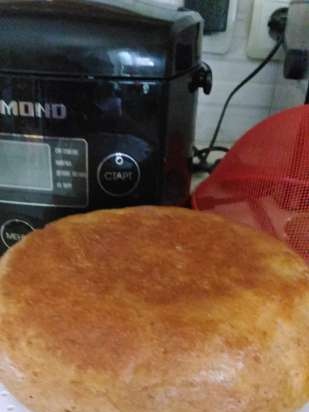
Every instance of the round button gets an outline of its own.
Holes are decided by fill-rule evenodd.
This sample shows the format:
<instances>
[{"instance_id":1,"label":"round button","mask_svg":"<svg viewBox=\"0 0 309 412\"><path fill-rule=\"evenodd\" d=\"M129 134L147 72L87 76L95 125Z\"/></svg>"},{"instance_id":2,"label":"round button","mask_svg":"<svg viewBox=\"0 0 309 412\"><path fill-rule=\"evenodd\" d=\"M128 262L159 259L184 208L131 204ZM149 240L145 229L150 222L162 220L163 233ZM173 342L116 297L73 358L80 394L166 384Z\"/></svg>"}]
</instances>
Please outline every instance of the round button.
<instances>
[{"instance_id":1,"label":"round button","mask_svg":"<svg viewBox=\"0 0 309 412\"><path fill-rule=\"evenodd\" d=\"M137 187L140 181L141 175L140 167L139 166L135 159L128 155L123 153L115 153L103 159L98 169L98 181L103 191L110 196L119 197L129 196Z\"/></svg>"},{"instance_id":2,"label":"round button","mask_svg":"<svg viewBox=\"0 0 309 412\"><path fill-rule=\"evenodd\" d=\"M22 220L17 219L13 219L6 222L2 225L0 235L2 241L7 248L11 247L24 238L24 237L35 229L28 223Z\"/></svg>"}]
</instances>

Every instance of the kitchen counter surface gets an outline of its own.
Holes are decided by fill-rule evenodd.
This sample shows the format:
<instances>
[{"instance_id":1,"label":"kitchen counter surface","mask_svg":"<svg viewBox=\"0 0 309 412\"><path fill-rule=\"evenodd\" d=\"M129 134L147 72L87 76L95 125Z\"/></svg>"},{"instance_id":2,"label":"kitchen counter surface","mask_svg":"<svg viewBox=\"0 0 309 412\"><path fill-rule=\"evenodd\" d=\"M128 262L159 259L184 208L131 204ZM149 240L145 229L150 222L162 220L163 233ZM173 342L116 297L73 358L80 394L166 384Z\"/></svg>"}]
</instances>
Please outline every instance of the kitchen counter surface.
<instances>
[{"instance_id":1,"label":"kitchen counter surface","mask_svg":"<svg viewBox=\"0 0 309 412\"><path fill-rule=\"evenodd\" d=\"M193 192L199 185L200 184L205 180L206 180L209 175L205 173L198 173L193 176L192 181L191 191Z\"/></svg>"}]
</instances>

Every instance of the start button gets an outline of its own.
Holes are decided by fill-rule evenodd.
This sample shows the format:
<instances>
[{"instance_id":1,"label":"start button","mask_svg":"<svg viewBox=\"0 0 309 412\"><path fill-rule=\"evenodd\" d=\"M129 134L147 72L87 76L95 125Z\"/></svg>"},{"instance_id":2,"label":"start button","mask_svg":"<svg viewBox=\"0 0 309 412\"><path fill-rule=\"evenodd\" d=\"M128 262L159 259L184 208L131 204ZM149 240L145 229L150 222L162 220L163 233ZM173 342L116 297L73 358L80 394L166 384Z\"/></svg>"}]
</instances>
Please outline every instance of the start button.
<instances>
[{"instance_id":1,"label":"start button","mask_svg":"<svg viewBox=\"0 0 309 412\"><path fill-rule=\"evenodd\" d=\"M123 153L114 153L103 160L98 169L98 181L104 192L111 196L118 197L122 197L127 196L133 192L137 187L140 181L141 175L140 167L139 166L135 159L128 155Z\"/></svg>"},{"instance_id":2,"label":"start button","mask_svg":"<svg viewBox=\"0 0 309 412\"><path fill-rule=\"evenodd\" d=\"M21 240L22 240L24 236L25 236L34 230L34 228L28 223L22 220L17 219L13 219L6 222L2 225L0 235L1 235L1 239L4 244L7 248L11 247Z\"/></svg>"}]
</instances>

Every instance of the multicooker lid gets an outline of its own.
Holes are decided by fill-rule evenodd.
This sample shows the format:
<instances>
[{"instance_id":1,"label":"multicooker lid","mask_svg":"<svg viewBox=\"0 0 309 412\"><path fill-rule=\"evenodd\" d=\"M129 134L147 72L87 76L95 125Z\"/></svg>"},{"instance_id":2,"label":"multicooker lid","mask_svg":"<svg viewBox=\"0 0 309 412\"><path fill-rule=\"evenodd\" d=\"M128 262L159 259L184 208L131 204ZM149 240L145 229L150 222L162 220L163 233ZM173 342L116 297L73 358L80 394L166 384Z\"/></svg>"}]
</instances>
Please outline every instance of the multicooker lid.
<instances>
[{"instance_id":1,"label":"multicooker lid","mask_svg":"<svg viewBox=\"0 0 309 412\"><path fill-rule=\"evenodd\" d=\"M201 42L203 25L201 17L195 12L178 10L164 6L153 6L140 1L134 2L126 0L0 0L0 72L82 76L127 77L142 78L169 78L180 74L198 65L200 61Z\"/></svg>"}]
</instances>

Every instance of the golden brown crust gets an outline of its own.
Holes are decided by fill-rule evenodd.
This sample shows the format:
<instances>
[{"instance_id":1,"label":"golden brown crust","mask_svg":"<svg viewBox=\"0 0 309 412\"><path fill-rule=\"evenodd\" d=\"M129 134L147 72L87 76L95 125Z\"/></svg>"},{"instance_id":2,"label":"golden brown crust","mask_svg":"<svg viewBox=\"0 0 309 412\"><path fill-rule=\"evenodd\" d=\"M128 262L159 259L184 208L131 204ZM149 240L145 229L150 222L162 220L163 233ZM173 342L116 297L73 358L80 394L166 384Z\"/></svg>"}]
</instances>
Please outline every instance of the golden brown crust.
<instances>
[{"instance_id":1,"label":"golden brown crust","mask_svg":"<svg viewBox=\"0 0 309 412\"><path fill-rule=\"evenodd\" d=\"M309 399L309 274L306 265L282 244L269 237L226 221L218 216L174 208L141 207L114 211L96 212L88 215L69 217L29 236L9 252L0 262L0 380L34 412L283 412L293 412Z\"/></svg>"}]
</instances>

